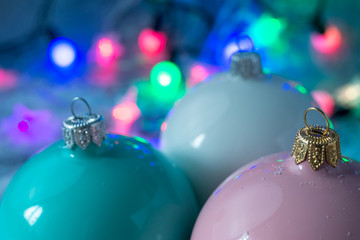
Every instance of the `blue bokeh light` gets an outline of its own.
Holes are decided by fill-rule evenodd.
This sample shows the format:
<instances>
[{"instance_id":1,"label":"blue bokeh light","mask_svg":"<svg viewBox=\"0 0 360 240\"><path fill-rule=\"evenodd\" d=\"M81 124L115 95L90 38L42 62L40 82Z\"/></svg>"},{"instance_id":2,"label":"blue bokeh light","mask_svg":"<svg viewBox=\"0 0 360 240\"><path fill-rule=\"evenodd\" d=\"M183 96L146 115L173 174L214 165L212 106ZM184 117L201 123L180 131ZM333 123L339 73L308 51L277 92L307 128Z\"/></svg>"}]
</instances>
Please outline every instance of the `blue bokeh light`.
<instances>
[{"instance_id":1,"label":"blue bokeh light","mask_svg":"<svg viewBox=\"0 0 360 240\"><path fill-rule=\"evenodd\" d=\"M50 42L50 43L48 47L48 55L50 60L55 66L60 68L67 69L73 67L76 61L77 57L77 50L75 44L70 40L66 38L57 38Z\"/></svg>"}]
</instances>

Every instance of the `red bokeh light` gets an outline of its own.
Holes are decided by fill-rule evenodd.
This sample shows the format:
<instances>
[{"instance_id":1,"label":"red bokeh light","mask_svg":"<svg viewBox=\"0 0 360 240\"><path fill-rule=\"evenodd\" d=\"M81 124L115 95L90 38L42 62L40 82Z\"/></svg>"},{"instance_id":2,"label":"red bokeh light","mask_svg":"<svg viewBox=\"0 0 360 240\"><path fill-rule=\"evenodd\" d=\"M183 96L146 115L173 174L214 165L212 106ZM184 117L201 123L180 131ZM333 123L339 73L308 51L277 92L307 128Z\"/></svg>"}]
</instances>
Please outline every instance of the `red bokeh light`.
<instances>
[{"instance_id":1,"label":"red bokeh light","mask_svg":"<svg viewBox=\"0 0 360 240\"><path fill-rule=\"evenodd\" d=\"M330 25L326 30L324 34L321 34L315 33L311 35L311 42L314 49L321 53L328 54L336 52L339 48L341 44L342 40L341 32L339 30L336 26Z\"/></svg>"}]
</instances>

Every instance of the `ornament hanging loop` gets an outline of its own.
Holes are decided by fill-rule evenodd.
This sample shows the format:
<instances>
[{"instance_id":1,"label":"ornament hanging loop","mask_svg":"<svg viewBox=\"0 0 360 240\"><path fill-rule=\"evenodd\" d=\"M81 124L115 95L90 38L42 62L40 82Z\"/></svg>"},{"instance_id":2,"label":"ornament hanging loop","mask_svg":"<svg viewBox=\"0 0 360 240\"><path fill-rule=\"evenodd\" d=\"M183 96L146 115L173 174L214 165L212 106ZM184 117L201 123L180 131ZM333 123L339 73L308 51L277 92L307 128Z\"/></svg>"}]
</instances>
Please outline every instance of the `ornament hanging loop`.
<instances>
[{"instance_id":1,"label":"ornament hanging loop","mask_svg":"<svg viewBox=\"0 0 360 240\"><path fill-rule=\"evenodd\" d=\"M306 126L298 130L296 134L291 156L293 156L296 164L299 164L305 161L309 163L313 170L318 170L326 162L331 166L335 168L338 162L341 158L340 138L336 131L330 128L329 120L323 111L319 109L314 107L310 107L305 111L304 116L304 121ZM311 125L310 127L307 123L306 118L307 113L311 110L314 110L320 112L326 120L327 126Z\"/></svg>"},{"instance_id":2,"label":"ornament hanging loop","mask_svg":"<svg viewBox=\"0 0 360 240\"><path fill-rule=\"evenodd\" d=\"M75 97L72 101L71 106L71 110L72 114L76 120L77 119L82 118L78 116L77 116L74 111L74 104L75 102L80 100L81 101L86 104L87 107L89 112L89 113L87 114L92 115L91 107L90 106L86 100L84 98L80 97Z\"/></svg>"},{"instance_id":3,"label":"ornament hanging loop","mask_svg":"<svg viewBox=\"0 0 360 240\"><path fill-rule=\"evenodd\" d=\"M103 118L100 114L92 113L90 106L86 100L80 97L77 97L72 100L71 107L72 116L71 116L63 121L63 134L64 140L68 148L72 148L76 145L80 147L84 150L88 147L91 142L95 143L99 148L106 137L106 135ZM88 114L84 114L77 116L74 111L74 103L79 100L85 103L89 110Z\"/></svg>"},{"instance_id":4,"label":"ornament hanging loop","mask_svg":"<svg viewBox=\"0 0 360 240\"><path fill-rule=\"evenodd\" d=\"M315 107L311 107L307 109L304 113L304 121L305 125L309 132L317 134L319 133L317 132L312 131L312 130L309 126L307 122L307 113L312 110L314 110L320 113L321 113L324 118L326 122L327 126L325 130L322 134L324 137L329 131L330 127L329 120L325 113L320 109Z\"/></svg>"}]
</instances>

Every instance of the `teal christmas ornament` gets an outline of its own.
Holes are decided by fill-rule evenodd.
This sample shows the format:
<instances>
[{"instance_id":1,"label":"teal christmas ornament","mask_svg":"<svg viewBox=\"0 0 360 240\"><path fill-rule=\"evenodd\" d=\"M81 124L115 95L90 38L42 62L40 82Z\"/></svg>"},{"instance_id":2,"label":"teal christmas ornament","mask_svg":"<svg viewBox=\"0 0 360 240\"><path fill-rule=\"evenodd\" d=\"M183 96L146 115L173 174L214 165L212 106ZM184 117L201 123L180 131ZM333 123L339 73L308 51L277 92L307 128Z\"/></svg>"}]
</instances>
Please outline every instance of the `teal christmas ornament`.
<instances>
[{"instance_id":1,"label":"teal christmas ornament","mask_svg":"<svg viewBox=\"0 0 360 240\"><path fill-rule=\"evenodd\" d=\"M143 239L150 240L154 239L177 240L189 239L193 225L198 213L198 209L193 191L188 181L179 169L165 159L163 155L141 138L133 138L117 135L105 134L102 116L92 113L89 106L89 114L78 116L74 114L63 123L65 142L61 140L35 155L24 164L16 174L10 183L3 197L0 207L0 240L17 240L30 239L43 240L72 240L123 239L130 240ZM81 100L88 104L84 99L77 98L72 101Z\"/></svg>"}]
</instances>

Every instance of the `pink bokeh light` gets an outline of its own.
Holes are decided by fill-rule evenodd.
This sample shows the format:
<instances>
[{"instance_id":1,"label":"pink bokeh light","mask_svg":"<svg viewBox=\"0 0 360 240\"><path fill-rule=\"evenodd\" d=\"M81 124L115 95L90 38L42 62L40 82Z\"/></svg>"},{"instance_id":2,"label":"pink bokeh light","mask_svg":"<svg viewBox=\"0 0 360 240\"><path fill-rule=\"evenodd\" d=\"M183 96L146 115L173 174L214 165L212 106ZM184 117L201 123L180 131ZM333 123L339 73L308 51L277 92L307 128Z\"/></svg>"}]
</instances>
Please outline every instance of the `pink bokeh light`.
<instances>
[{"instance_id":1,"label":"pink bokeh light","mask_svg":"<svg viewBox=\"0 0 360 240\"><path fill-rule=\"evenodd\" d=\"M103 37L97 42L96 47L95 53L96 55L96 62L101 66L106 67L112 65L116 60L118 58L123 55L124 51L123 47L120 43L109 37Z\"/></svg>"},{"instance_id":2,"label":"pink bokeh light","mask_svg":"<svg viewBox=\"0 0 360 240\"><path fill-rule=\"evenodd\" d=\"M111 128L110 131L117 134L128 135L133 124L140 116L141 112L136 103L138 94L137 90L135 87L131 87L127 92L125 95L118 104L114 107L112 111L113 123Z\"/></svg>"},{"instance_id":3,"label":"pink bokeh light","mask_svg":"<svg viewBox=\"0 0 360 240\"><path fill-rule=\"evenodd\" d=\"M15 73L11 71L2 69L0 69L0 89L9 89L15 87L17 82L17 78Z\"/></svg>"},{"instance_id":4,"label":"pink bokeh light","mask_svg":"<svg viewBox=\"0 0 360 240\"><path fill-rule=\"evenodd\" d=\"M190 72L190 76L187 83L188 87L191 87L203 81L209 76L209 72L208 71L204 66L200 65L195 65L191 68Z\"/></svg>"},{"instance_id":5,"label":"pink bokeh light","mask_svg":"<svg viewBox=\"0 0 360 240\"><path fill-rule=\"evenodd\" d=\"M141 32L138 39L138 44L140 49L145 55L150 56L158 55L164 51L166 45L167 39L166 35L164 33L160 32L148 28L141 31Z\"/></svg>"},{"instance_id":6,"label":"pink bokeh light","mask_svg":"<svg viewBox=\"0 0 360 240\"><path fill-rule=\"evenodd\" d=\"M331 94L326 91L322 90L315 90L317 91L313 91L311 94L313 98L320 108L325 112L327 116L331 117L333 115L335 106L335 102L334 98Z\"/></svg>"},{"instance_id":7,"label":"pink bokeh light","mask_svg":"<svg viewBox=\"0 0 360 240\"><path fill-rule=\"evenodd\" d=\"M329 25L331 26L328 26L324 34L313 33L311 36L311 42L314 49L321 53L326 54L330 54L336 52L340 48L342 41L342 37L341 33L337 27L333 25Z\"/></svg>"}]
</instances>

